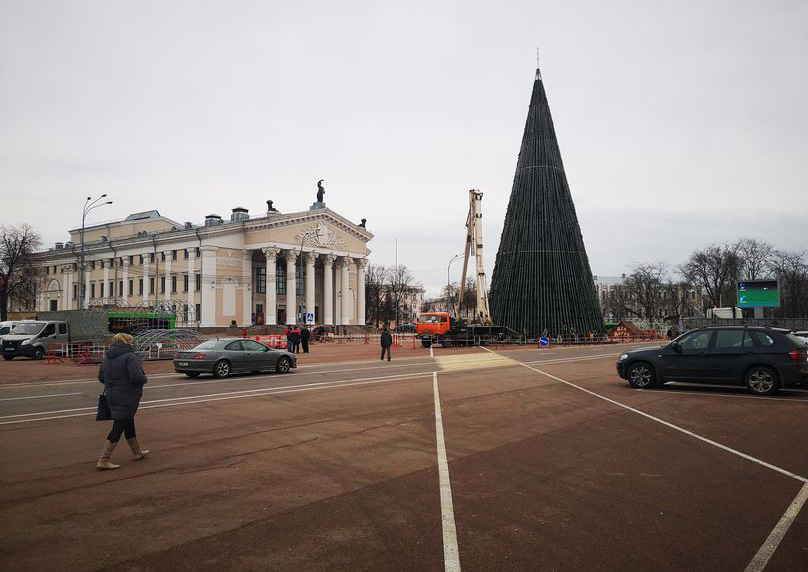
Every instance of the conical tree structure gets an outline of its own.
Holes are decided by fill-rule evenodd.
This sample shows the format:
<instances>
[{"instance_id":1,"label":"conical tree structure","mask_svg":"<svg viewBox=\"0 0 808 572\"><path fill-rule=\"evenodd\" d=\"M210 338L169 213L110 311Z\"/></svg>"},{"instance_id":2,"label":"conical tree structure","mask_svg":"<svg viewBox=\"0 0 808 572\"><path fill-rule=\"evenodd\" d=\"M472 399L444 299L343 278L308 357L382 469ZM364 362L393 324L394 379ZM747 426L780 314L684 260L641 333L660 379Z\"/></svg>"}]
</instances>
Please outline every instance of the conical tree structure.
<instances>
[{"instance_id":1,"label":"conical tree structure","mask_svg":"<svg viewBox=\"0 0 808 572\"><path fill-rule=\"evenodd\" d=\"M583 336L591 332L603 333L604 326L591 271L574 205L568 185L541 75L537 70L514 180L494 270L489 297L493 321L530 336Z\"/></svg>"}]
</instances>

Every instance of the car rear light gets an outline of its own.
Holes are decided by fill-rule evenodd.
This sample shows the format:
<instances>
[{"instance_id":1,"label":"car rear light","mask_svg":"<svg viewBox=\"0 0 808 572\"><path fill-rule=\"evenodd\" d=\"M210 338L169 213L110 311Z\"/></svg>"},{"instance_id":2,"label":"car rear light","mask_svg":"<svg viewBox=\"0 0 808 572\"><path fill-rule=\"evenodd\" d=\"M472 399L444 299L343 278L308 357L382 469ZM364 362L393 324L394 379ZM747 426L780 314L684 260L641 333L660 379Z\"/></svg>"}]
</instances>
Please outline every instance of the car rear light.
<instances>
[{"instance_id":1,"label":"car rear light","mask_svg":"<svg viewBox=\"0 0 808 572\"><path fill-rule=\"evenodd\" d=\"M788 355L792 360L799 361L808 359L808 349L804 348L799 348L791 351Z\"/></svg>"},{"instance_id":2,"label":"car rear light","mask_svg":"<svg viewBox=\"0 0 808 572\"><path fill-rule=\"evenodd\" d=\"M206 356L206 354L202 353L198 353L194 355L192 359L196 359L194 360L200 359L204 359Z\"/></svg>"}]
</instances>

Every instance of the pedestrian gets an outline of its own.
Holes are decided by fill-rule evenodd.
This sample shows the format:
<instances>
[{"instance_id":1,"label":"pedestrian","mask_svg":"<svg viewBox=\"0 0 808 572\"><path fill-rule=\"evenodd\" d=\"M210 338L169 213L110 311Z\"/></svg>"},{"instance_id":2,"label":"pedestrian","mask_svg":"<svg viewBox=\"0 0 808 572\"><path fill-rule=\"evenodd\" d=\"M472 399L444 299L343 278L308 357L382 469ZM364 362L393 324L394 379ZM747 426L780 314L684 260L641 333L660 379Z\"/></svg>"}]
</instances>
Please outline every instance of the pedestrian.
<instances>
[{"instance_id":1,"label":"pedestrian","mask_svg":"<svg viewBox=\"0 0 808 572\"><path fill-rule=\"evenodd\" d=\"M289 325L285 333L287 341L287 351L292 352L293 350L292 340L291 339L292 327L293 326Z\"/></svg>"},{"instance_id":2,"label":"pedestrian","mask_svg":"<svg viewBox=\"0 0 808 572\"><path fill-rule=\"evenodd\" d=\"M299 353L300 349L301 333L297 328L291 330L290 336L291 346L291 353Z\"/></svg>"},{"instance_id":3,"label":"pedestrian","mask_svg":"<svg viewBox=\"0 0 808 572\"><path fill-rule=\"evenodd\" d=\"M303 353L309 353L309 342L311 335L310 330L304 325L300 332L302 345Z\"/></svg>"},{"instance_id":4,"label":"pedestrian","mask_svg":"<svg viewBox=\"0 0 808 572\"><path fill-rule=\"evenodd\" d=\"M96 467L99 471L116 469L121 466L111 463L110 458L123 433L137 461L149 456L149 450L141 450L136 435L134 419L147 379L140 360L134 352L132 335L119 333L112 337L112 343L105 353L98 375L99 382L103 383L107 402L113 422L112 428L107 437Z\"/></svg>"},{"instance_id":5,"label":"pedestrian","mask_svg":"<svg viewBox=\"0 0 808 572\"><path fill-rule=\"evenodd\" d=\"M385 352L387 355L387 361L391 361L391 355L392 337L387 328L388 327L384 327L383 331L380 337L381 351L381 355L380 360L384 360Z\"/></svg>"}]
</instances>

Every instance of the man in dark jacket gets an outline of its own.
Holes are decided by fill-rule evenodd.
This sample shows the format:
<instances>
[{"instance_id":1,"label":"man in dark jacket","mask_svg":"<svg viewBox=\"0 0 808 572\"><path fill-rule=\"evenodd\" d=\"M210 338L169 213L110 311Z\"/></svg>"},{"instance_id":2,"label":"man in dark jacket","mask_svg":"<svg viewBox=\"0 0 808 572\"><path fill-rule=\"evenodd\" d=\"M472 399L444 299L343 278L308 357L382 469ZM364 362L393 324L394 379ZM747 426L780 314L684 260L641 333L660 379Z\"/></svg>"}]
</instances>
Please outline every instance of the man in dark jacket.
<instances>
[{"instance_id":1,"label":"man in dark jacket","mask_svg":"<svg viewBox=\"0 0 808 572\"><path fill-rule=\"evenodd\" d=\"M384 327L383 331L380 337L381 351L381 355L380 360L384 360L385 352L387 355L387 361L391 361L391 355L392 337L387 328L388 327Z\"/></svg>"},{"instance_id":2,"label":"man in dark jacket","mask_svg":"<svg viewBox=\"0 0 808 572\"><path fill-rule=\"evenodd\" d=\"M303 353L309 353L309 342L311 335L310 330L304 325L300 332L302 345Z\"/></svg>"},{"instance_id":3,"label":"man in dark jacket","mask_svg":"<svg viewBox=\"0 0 808 572\"><path fill-rule=\"evenodd\" d=\"M287 328L285 333L287 341L287 351L292 352L293 350L293 346L291 336L293 327L290 324Z\"/></svg>"},{"instance_id":4,"label":"man in dark jacket","mask_svg":"<svg viewBox=\"0 0 808 572\"><path fill-rule=\"evenodd\" d=\"M300 348L301 334L300 330L295 328L291 330L289 338L291 343L291 347L290 351L293 353L299 353Z\"/></svg>"},{"instance_id":5,"label":"man in dark jacket","mask_svg":"<svg viewBox=\"0 0 808 572\"><path fill-rule=\"evenodd\" d=\"M100 470L118 469L120 465L110 463L110 457L123 433L137 461L150 455L148 450L141 450L136 436L134 420L147 378L143 370L141 360L134 354L133 337L127 334L117 334L112 338L112 343L106 352L98 374L99 382L103 383L107 402L113 421L113 426L107 438L96 468Z\"/></svg>"}]
</instances>

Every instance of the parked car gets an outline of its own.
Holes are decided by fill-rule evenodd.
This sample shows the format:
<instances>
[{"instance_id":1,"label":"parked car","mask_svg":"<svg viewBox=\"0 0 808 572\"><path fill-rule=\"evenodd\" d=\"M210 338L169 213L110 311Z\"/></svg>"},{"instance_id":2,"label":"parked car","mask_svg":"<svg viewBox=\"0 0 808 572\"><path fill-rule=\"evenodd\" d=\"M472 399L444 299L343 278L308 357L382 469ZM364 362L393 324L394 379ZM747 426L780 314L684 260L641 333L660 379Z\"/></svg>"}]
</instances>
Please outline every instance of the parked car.
<instances>
[{"instance_id":1,"label":"parked car","mask_svg":"<svg viewBox=\"0 0 808 572\"><path fill-rule=\"evenodd\" d=\"M3 336L0 345L0 351L5 360L11 360L18 356L28 357L36 360L43 359L53 344L70 342L70 331L68 323L61 321L21 321L7 334Z\"/></svg>"},{"instance_id":2,"label":"parked car","mask_svg":"<svg viewBox=\"0 0 808 572\"><path fill-rule=\"evenodd\" d=\"M3 336L10 334L11 331L15 325L21 323L20 321L4 321L0 323L0 343L2 340Z\"/></svg>"},{"instance_id":3,"label":"parked car","mask_svg":"<svg viewBox=\"0 0 808 572\"><path fill-rule=\"evenodd\" d=\"M678 337L667 345L629 351L620 355L616 365L618 374L636 388L650 388L672 381L700 382L730 384L745 384L750 392L759 395L771 395L784 386L808 382L808 346L805 341L788 330L765 327L726 326L694 329Z\"/></svg>"},{"instance_id":4,"label":"parked car","mask_svg":"<svg viewBox=\"0 0 808 572\"><path fill-rule=\"evenodd\" d=\"M287 373L296 366L296 355L285 350L273 349L251 339L237 338L222 339L205 341L191 350L177 352L173 361L176 372L183 373L189 377L194 378L204 373L209 373L218 378L224 378L234 373L247 372L275 371L279 373Z\"/></svg>"},{"instance_id":5,"label":"parked car","mask_svg":"<svg viewBox=\"0 0 808 572\"><path fill-rule=\"evenodd\" d=\"M808 341L808 330L805 330L801 331L797 331L793 332L794 335Z\"/></svg>"}]
</instances>

